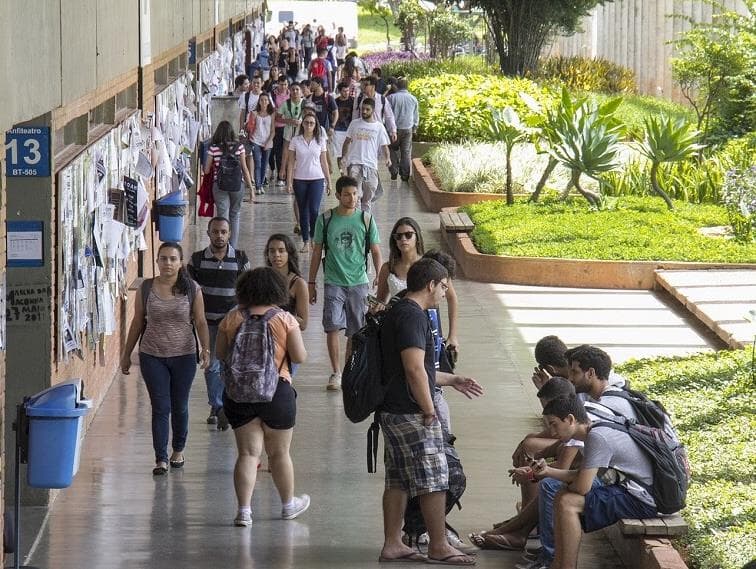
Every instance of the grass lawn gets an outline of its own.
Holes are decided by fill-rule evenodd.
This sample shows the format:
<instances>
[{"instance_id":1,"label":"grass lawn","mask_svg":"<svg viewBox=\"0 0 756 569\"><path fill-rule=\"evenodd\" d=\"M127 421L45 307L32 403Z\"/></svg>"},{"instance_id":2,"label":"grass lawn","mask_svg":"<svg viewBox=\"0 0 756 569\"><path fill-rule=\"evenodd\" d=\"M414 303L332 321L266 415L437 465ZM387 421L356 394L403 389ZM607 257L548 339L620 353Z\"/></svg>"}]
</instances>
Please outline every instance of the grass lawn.
<instances>
[{"instance_id":1,"label":"grass lawn","mask_svg":"<svg viewBox=\"0 0 756 569\"><path fill-rule=\"evenodd\" d=\"M586 93L593 99L603 102L620 96L623 101L616 114L626 124L629 138L636 139L642 139L644 130L644 120L649 117L664 114L676 119L682 118L695 125L696 117L692 109L668 100L657 97L625 94L619 95L610 95L599 93Z\"/></svg>"},{"instance_id":2,"label":"grass lawn","mask_svg":"<svg viewBox=\"0 0 756 569\"><path fill-rule=\"evenodd\" d=\"M381 51L386 49L386 31L385 24L382 18L368 13L362 8L358 8L358 31L357 42L360 52L369 51ZM392 47L398 46L401 38L401 30L391 22L389 28Z\"/></svg>"},{"instance_id":3,"label":"grass lawn","mask_svg":"<svg viewBox=\"0 0 756 569\"><path fill-rule=\"evenodd\" d=\"M756 556L756 460L756 383L753 378L751 349L736 351L723 351L680 358L660 358L630 361L617 366L617 371L625 376L633 387L662 402L671 415L681 440L687 446L692 478L688 493L687 508L681 513L690 525L689 534L675 544L685 552L691 569L739 569Z\"/></svg>"},{"instance_id":4,"label":"grass lawn","mask_svg":"<svg viewBox=\"0 0 756 569\"><path fill-rule=\"evenodd\" d=\"M638 197L626 197L618 198L613 207L599 211L591 211L585 199L578 197L572 198L567 202L548 201L537 204L518 203L509 207L502 201L480 203L464 207L476 225L471 237L479 251L489 254L580 259L625 260L655 260L748 263L756 263L756 243L742 244L726 238L704 236L698 230L703 227L726 226L728 221L725 209L720 206L677 202L675 211L669 212L660 198Z\"/></svg>"}]
</instances>

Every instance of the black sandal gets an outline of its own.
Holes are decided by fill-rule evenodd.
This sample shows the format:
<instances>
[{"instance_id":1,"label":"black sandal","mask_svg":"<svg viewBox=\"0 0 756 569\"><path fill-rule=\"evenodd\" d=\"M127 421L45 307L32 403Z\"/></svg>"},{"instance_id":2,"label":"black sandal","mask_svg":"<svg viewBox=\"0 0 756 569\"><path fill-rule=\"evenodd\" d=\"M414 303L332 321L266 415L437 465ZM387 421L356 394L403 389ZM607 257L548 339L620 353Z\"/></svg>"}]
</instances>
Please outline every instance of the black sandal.
<instances>
[{"instance_id":1,"label":"black sandal","mask_svg":"<svg viewBox=\"0 0 756 569\"><path fill-rule=\"evenodd\" d=\"M163 462L162 464L158 464L152 471L153 476L161 476L167 474L168 470L167 466L165 466Z\"/></svg>"},{"instance_id":2,"label":"black sandal","mask_svg":"<svg viewBox=\"0 0 756 569\"><path fill-rule=\"evenodd\" d=\"M183 468L183 467L185 463L185 458L182 456L183 457L179 460L169 460L171 468L178 469Z\"/></svg>"}]
</instances>

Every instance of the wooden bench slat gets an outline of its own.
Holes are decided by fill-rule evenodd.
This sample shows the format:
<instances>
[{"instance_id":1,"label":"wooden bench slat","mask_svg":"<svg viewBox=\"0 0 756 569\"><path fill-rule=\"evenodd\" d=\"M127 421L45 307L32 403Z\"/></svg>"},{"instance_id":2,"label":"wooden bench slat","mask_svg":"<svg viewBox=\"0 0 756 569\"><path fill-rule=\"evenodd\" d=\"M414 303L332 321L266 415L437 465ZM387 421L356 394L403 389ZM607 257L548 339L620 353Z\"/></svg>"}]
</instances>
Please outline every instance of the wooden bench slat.
<instances>
[{"instance_id":1,"label":"wooden bench slat","mask_svg":"<svg viewBox=\"0 0 756 569\"><path fill-rule=\"evenodd\" d=\"M635 519L622 519L618 522L623 535L645 535L646 530L645 526L641 520Z\"/></svg>"},{"instance_id":2,"label":"wooden bench slat","mask_svg":"<svg viewBox=\"0 0 756 569\"><path fill-rule=\"evenodd\" d=\"M646 530L646 535L653 536L668 536L668 530L667 526L662 519L659 518L643 519L642 521Z\"/></svg>"},{"instance_id":3,"label":"wooden bench slat","mask_svg":"<svg viewBox=\"0 0 756 569\"><path fill-rule=\"evenodd\" d=\"M459 215L461 220L462 224L470 227L471 229L475 227L471 219L467 213L463 212L458 212Z\"/></svg>"},{"instance_id":4,"label":"wooden bench slat","mask_svg":"<svg viewBox=\"0 0 756 569\"><path fill-rule=\"evenodd\" d=\"M685 535L688 530L688 524L682 517L680 514L670 514L672 515L665 516L661 518L667 527L669 537L670 536L674 536Z\"/></svg>"},{"instance_id":5,"label":"wooden bench slat","mask_svg":"<svg viewBox=\"0 0 756 569\"><path fill-rule=\"evenodd\" d=\"M455 212L439 212L440 220L442 228L447 232L471 232L474 227L468 215Z\"/></svg>"}]
</instances>

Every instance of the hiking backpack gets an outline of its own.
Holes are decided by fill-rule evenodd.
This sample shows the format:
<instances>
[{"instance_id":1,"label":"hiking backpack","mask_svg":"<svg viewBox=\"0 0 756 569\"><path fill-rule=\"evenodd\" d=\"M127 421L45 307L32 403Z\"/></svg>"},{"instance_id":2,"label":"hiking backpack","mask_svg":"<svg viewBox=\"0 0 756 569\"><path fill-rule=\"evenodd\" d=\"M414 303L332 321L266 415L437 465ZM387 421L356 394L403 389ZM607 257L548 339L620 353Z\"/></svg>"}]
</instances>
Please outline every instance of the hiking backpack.
<instances>
[{"instance_id":1,"label":"hiking backpack","mask_svg":"<svg viewBox=\"0 0 756 569\"><path fill-rule=\"evenodd\" d=\"M226 144L219 161L216 178L218 186L218 189L229 192L236 192L241 190L242 176L242 171L240 158L236 153L239 145L232 145Z\"/></svg>"},{"instance_id":2,"label":"hiking backpack","mask_svg":"<svg viewBox=\"0 0 756 569\"><path fill-rule=\"evenodd\" d=\"M650 486L625 473L621 473L645 488L653 498L658 512L664 514L675 513L686 507L686 498L690 477L690 470L686 449L680 442L675 440L662 429L639 424L629 419L620 420L592 411L604 420L593 424L593 428L605 427L627 433L648 457L652 467L653 484Z\"/></svg>"},{"instance_id":3,"label":"hiking backpack","mask_svg":"<svg viewBox=\"0 0 756 569\"><path fill-rule=\"evenodd\" d=\"M370 249L371 245L370 238L370 227L374 220L369 212L362 212L362 217L365 230L365 248L364 252L365 260L365 269L368 270L368 261L370 254ZM322 239L323 255L323 266L325 271L326 257L329 249L327 235L328 228L334 212L335 208L324 211L322 215L323 219L323 235Z\"/></svg>"},{"instance_id":4,"label":"hiking backpack","mask_svg":"<svg viewBox=\"0 0 756 569\"><path fill-rule=\"evenodd\" d=\"M245 403L271 402L276 391L280 374L285 358L280 367L275 366L275 342L270 331L269 321L283 310L279 308L271 308L263 315L252 315L246 310L239 310L245 317L236 334L230 355L225 361L221 360L221 377L228 395L234 402Z\"/></svg>"},{"instance_id":5,"label":"hiking backpack","mask_svg":"<svg viewBox=\"0 0 756 569\"><path fill-rule=\"evenodd\" d=\"M382 358L380 332L383 321L388 311L382 311L375 314L367 313L366 318L366 325L351 337L351 352L346 362L342 375L342 388L344 411L351 422L358 423L368 418L383 402L389 383L382 375Z\"/></svg>"}]
</instances>

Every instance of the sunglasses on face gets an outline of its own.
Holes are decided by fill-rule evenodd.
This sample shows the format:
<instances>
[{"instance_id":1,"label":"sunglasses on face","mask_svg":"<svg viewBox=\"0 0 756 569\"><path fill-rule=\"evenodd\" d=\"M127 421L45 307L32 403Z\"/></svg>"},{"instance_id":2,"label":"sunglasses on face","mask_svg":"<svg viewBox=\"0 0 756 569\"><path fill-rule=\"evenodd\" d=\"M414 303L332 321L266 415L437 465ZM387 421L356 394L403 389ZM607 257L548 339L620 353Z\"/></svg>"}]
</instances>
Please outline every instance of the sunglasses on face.
<instances>
[{"instance_id":1,"label":"sunglasses on face","mask_svg":"<svg viewBox=\"0 0 756 569\"><path fill-rule=\"evenodd\" d=\"M414 235L415 237L416 233L412 231L408 231L406 232L399 232L395 233L392 235L395 241L399 241L403 239L407 240L411 240Z\"/></svg>"}]
</instances>

